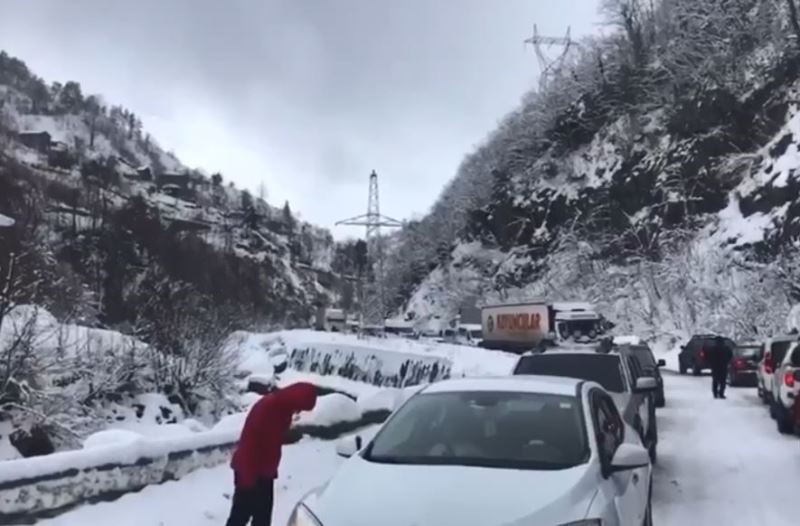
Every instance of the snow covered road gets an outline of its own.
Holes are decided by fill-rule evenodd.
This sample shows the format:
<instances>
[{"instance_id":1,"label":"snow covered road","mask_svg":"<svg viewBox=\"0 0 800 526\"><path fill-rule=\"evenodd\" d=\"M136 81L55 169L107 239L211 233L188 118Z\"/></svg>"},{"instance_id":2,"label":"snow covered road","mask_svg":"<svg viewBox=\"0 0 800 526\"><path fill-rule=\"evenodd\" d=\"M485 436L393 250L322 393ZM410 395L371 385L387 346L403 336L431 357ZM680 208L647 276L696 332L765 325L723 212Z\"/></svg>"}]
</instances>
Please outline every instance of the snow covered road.
<instances>
[{"instance_id":1,"label":"snow covered road","mask_svg":"<svg viewBox=\"0 0 800 526\"><path fill-rule=\"evenodd\" d=\"M797 437L780 435L765 406L761 404L754 388L727 388L727 400L714 400L711 394L710 376L698 378L664 374L667 406L658 412L659 438L659 463L655 471L654 500L654 523L658 526L708 525L733 526L786 526L800 524L800 514L795 502L800 496L800 441Z\"/></svg>"},{"instance_id":2,"label":"snow covered road","mask_svg":"<svg viewBox=\"0 0 800 526\"><path fill-rule=\"evenodd\" d=\"M659 457L654 488L654 521L657 526L711 525L730 526L786 526L798 524L798 512L794 504L800 495L800 439L780 435L752 388L729 388L727 401L712 399L709 377L696 378L665 374L667 407L659 410ZM180 481L147 488L139 493L127 495L114 502L81 507L55 519L39 522L44 526L98 526L113 523L119 526L209 526L223 524L228 510L231 474L227 466L192 473ZM277 501L274 525L283 526L293 504L309 489L325 481L342 461L335 455L333 442L307 441L287 448L276 492Z\"/></svg>"}]
</instances>

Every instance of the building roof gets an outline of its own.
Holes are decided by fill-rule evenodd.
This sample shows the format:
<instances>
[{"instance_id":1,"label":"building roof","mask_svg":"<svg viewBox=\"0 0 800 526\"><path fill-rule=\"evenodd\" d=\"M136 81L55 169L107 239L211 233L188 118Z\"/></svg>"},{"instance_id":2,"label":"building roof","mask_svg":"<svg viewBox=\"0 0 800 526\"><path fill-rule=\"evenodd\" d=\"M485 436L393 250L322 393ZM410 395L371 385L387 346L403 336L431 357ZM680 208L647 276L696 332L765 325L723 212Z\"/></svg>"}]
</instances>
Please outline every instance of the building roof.
<instances>
[{"instance_id":1,"label":"building roof","mask_svg":"<svg viewBox=\"0 0 800 526\"><path fill-rule=\"evenodd\" d=\"M437 382L424 389L425 393L459 392L466 391L493 391L539 393L565 395L576 395L577 385L584 381L579 379L546 376L528 375L519 376L485 377L454 379Z\"/></svg>"}]
</instances>

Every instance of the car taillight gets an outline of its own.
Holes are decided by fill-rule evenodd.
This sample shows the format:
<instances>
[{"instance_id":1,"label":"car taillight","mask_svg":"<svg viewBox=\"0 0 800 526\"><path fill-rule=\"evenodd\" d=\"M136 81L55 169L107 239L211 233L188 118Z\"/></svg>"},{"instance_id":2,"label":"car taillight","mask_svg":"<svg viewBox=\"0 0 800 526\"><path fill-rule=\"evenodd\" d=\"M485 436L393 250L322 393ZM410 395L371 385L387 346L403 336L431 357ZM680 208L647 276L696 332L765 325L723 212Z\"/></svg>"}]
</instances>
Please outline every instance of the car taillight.
<instances>
[{"instance_id":1,"label":"car taillight","mask_svg":"<svg viewBox=\"0 0 800 526\"><path fill-rule=\"evenodd\" d=\"M701 349L699 353L699 357L702 361L705 357L705 350L703 349Z\"/></svg>"},{"instance_id":2,"label":"car taillight","mask_svg":"<svg viewBox=\"0 0 800 526\"><path fill-rule=\"evenodd\" d=\"M766 374L772 374L772 360L771 353L767 352L765 355L764 360L764 369Z\"/></svg>"},{"instance_id":3,"label":"car taillight","mask_svg":"<svg viewBox=\"0 0 800 526\"><path fill-rule=\"evenodd\" d=\"M790 388L794 388L795 384L794 372L792 371L786 371L784 375L784 382L786 386Z\"/></svg>"},{"instance_id":4,"label":"car taillight","mask_svg":"<svg viewBox=\"0 0 800 526\"><path fill-rule=\"evenodd\" d=\"M746 365L746 363L744 359L740 357L736 357L734 361L734 368L739 369L743 369Z\"/></svg>"}]
</instances>

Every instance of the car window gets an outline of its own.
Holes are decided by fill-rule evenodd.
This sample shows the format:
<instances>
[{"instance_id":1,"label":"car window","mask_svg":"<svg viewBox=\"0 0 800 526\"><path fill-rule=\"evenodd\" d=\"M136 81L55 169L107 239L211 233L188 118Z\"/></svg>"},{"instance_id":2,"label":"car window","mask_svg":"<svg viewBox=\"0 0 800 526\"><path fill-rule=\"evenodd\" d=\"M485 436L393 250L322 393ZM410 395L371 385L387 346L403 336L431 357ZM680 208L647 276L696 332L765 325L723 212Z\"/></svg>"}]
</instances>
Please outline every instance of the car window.
<instances>
[{"instance_id":1,"label":"car window","mask_svg":"<svg viewBox=\"0 0 800 526\"><path fill-rule=\"evenodd\" d=\"M790 365L793 367L800 367L800 345L796 345L793 350L790 359Z\"/></svg>"},{"instance_id":2,"label":"car window","mask_svg":"<svg viewBox=\"0 0 800 526\"><path fill-rule=\"evenodd\" d=\"M406 464L427 464L463 465L517 469L563 469L583 463L588 459L588 445L580 401L577 397L534 393L500 392L449 392L417 395L407 402L384 426L367 450L364 458L369 461Z\"/></svg>"},{"instance_id":3,"label":"car window","mask_svg":"<svg viewBox=\"0 0 800 526\"><path fill-rule=\"evenodd\" d=\"M655 367L657 363L653 354L649 347L645 347L632 347L632 350L635 356L643 367Z\"/></svg>"},{"instance_id":4,"label":"car window","mask_svg":"<svg viewBox=\"0 0 800 526\"><path fill-rule=\"evenodd\" d=\"M791 341L781 341L779 342L773 342L771 346L772 359L774 364L781 364L790 346L795 343Z\"/></svg>"},{"instance_id":5,"label":"car window","mask_svg":"<svg viewBox=\"0 0 800 526\"><path fill-rule=\"evenodd\" d=\"M737 357L752 359L758 359L760 352L760 348L755 346L748 346L746 347L736 347L734 352Z\"/></svg>"},{"instance_id":6,"label":"car window","mask_svg":"<svg viewBox=\"0 0 800 526\"><path fill-rule=\"evenodd\" d=\"M643 376L642 368L635 356L629 355L626 360L628 365L629 372L630 378L629 378L631 389L635 388L636 383L637 379Z\"/></svg>"},{"instance_id":7,"label":"car window","mask_svg":"<svg viewBox=\"0 0 800 526\"><path fill-rule=\"evenodd\" d=\"M620 356L616 354L583 354L577 353L549 354L546 353L528 356L523 356L516 365L514 375L542 375L577 378L596 382L610 392L626 392L623 373L621 367Z\"/></svg>"},{"instance_id":8,"label":"car window","mask_svg":"<svg viewBox=\"0 0 800 526\"><path fill-rule=\"evenodd\" d=\"M593 396L593 405L592 410L598 447L602 458L609 462L624 438L624 428L622 419L619 414L613 401L604 393L597 391Z\"/></svg>"}]
</instances>

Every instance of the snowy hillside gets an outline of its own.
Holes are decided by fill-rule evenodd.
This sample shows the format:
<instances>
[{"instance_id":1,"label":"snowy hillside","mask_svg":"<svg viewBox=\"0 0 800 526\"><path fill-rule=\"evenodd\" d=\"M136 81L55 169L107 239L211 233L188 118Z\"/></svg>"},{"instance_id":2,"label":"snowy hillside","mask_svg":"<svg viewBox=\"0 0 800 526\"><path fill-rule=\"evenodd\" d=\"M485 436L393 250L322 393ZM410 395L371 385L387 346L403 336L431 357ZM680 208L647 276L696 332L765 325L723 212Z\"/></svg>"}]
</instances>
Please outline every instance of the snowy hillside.
<instances>
[{"instance_id":1,"label":"snowy hillside","mask_svg":"<svg viewBox=\"0 0 800 526\"><path fill-rule=\"evenodd\" d=\"M454 315L465 300L479 302L546 297L555 300L589 300L597 303L622 332L675 341L696 332L719 331L750 340L782 330L789 310L798 299L799 212L797 171L798 167L800 63L787 5L769 0L727 2L726 6L689 0L666 0L658 3L608 2L604 15L619 31L586 42L565 62L544 91L528 93L519 109L507 117L478 150L466 157L456 176L427 217L401 234L390 273L398 278L390 284L399 310L424 315L432 310Z\"/></svg>"}]
</instances>

